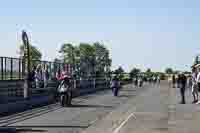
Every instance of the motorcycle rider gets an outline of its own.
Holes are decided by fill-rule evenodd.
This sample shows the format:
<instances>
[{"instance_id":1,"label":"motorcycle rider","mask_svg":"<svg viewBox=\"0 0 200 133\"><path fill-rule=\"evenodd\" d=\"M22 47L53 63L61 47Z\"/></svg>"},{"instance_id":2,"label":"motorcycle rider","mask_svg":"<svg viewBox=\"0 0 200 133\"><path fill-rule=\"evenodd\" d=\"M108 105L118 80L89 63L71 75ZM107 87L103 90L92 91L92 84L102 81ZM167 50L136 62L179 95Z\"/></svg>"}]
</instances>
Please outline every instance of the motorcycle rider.
<instances>
[{"instance_id":1,"label":"motorcycle rider","mask_svg":"<svg viewBox=\"0 0 200 133\"><path fill-rule=\"evenodd\" d=\"M60 74L61 75L56 78L60 81L60 83L58 88L59 90L57 91L59 91L61 95L63 95L61 94L67 95L67 91L70 91L70 100L72 97L72 92L71 88L72 86L71 82L71 78L66 71L64 71ZM64 89L64 88L69 88L66 90L62 90L60 89ZM64 85L66 87L63 88L62 86ZM72 102L68 103L71 104L71 103Z\"/></svg>"}]
</instances>

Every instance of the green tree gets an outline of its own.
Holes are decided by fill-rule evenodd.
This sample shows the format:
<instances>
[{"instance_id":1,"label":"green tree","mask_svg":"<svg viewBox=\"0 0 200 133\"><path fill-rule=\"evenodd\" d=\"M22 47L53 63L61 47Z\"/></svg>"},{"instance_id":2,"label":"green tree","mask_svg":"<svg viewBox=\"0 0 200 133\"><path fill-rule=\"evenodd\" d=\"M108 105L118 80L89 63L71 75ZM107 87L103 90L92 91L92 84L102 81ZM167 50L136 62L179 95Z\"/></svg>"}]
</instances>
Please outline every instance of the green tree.
<instances>
[{"instance_id":1,"label":"green tree","mask_svg":"<svg viewBox=\"0 0 200 133\"><path fill-rule=\"evenodd\" d=\"M148 77L152 77L154 74L150 68L148 68L145 73L146 76Z\"/></svg>"},{"instance_id":2,"label":"green tree","mask_svg":"<svg viewBox=\"0 0 200 133\"><path fill-rule=\"evenodd\" d=\"M130 71L130 77L133 78L137 76L141 71L140 69L134 68Z\"/></svg>"},{"instance_id":3,"label":"green tree","mask_svg":"<svg viewBox=\"0 0 200 133\"><path fill-rule=\"evenodd\" d=\"M96 74L98 76L105 74L106 71L108 73L110 70L111 63L111 59L109 57L109 50L106 49L104 45L99 43L95 43L92 45L91 45L87 43L81 43L77 46L73 46L72 44L63 44L61 47L60 52L62 55L63 59L65 63L70 63L70 64L74 63L76 66L76 70L79 74L80 76L85 77L83 76L88 76Z\"/></svg>"},{"instance_id":4,"label":"green tree","mask_svg":"<svg viewBox=\"0 0 200 133\"><path fill-rule=\"evenodd\" d=\"M146 72L147 73L151 73L152 72L150 68L148 68Z\"/></svg>"},{"instance_id":5,"label":"green tree","mask_svg":"<svg viewBox=\"0 0 200 133\"><path fill-rule=\"evenodd\" d=\"M68 43L67 44L63 44L61 47L60 51L59 51L62 55L64 63L74 64L72 63L74 63L75 53L75 48L72 44Z\"/></svg>"},{"instance_id":6,"label":"green tree","mask_svg":"<svg viewBox=\"0 0 200 133\"><path fill-rule=\"evenodd\" d=\"M38 48L32 45L30 45L30 59L33 60L41 60L42 56L42 54ZM24 59L25 48L24 45L20 45L20 49L19 54L20 58Z\"/></svg>"},{"instance_id":7,"label":"green tree","mask_svg":"<svg viewBox=\"0 0 200 133\"><path fill-rule=\"evenodd\" d=\"M83 77L87 77L92 75L93 74L94 74L95 57L95 50L93 46L87 43L80 43L79 47L80 53L80 68L81 76Z\"/></svg>"},{"instance_id":8,"label":"green tree","mask_svg":"<svg viewBox=\"0 0 200 133\"><path fill-rule=\"evenodd\" d=\"M99 43L100 42L96 42L96 44L95 42L93 46L95 50L96 66L95 64L96 70L97 72L101 74L101 75L109 72L110 70L111 63L112 61L109 56L109 51L104 45Z\"/></svg>"},{"instance_id":9,"label":"green tree","mask_svg":"<svg viewBox=\"0 0 200 133\"><path fill-rule=\"evenodd\" d=\"M171 68L166 68L165 73L168 74L172 74L173 73L173 69Z\"/></svg>"},{"instance_id":10,"label":"green tree","mask_svg":"<svg viewBox=\"0 0 200 133\"><path fill-rule=\"evenodd\" d=\"M121 80L122 80L124 76L124 72L125 72L123 68L120 66L119 68L114 71L114 74Z\"/></svg>"},{"instance_id":11,"label":"green tree","mask_svg":"<svg viewBox=\"0 0 200 133\"><path fill-rule=\"evenodd\" d=\"M116 75L124 73L124 70L121 66L115 70L114 73L114 74L118 74Z\"/></svg>"},{"instance_id":12,"label":"green tree","mask_svg":"<svg viewBox=\"0 0 200 133\"><path fill-rule=\"evenodd\" d=\"M30 62L31 68L34 64L36 66L39 60L41 60L42 56L42 54L40 50L36 47L32 45L29 46L30 50L30 59L31 61ZM20 45L19 52L19 57L22 59L28 59L24 57L24 52L25 54L26 50L24 46L25 45Z\"/></svg>"}]
</instances>

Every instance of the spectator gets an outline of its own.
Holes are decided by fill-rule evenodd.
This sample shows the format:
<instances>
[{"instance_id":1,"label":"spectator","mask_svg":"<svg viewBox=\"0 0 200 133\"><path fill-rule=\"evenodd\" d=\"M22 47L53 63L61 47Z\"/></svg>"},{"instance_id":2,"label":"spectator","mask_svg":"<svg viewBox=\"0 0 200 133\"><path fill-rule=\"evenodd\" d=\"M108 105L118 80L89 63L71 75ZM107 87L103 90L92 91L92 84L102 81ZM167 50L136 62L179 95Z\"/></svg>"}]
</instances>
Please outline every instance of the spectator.
<instances>
[{"instance_id":1,"label":"spectator","mask_svg":"<svg viewBox=\"0 0 200 133\"><path fill-rule=\"evenodd\" d=\"M135 80L135 87L139 86L138 85L138 77L136 75Z\"/></svg>"},{"instance_id":2,"label":"spectator","mask_svg":"<svg viewBox=\"0 0 200 133\"><path fill-rule=\"evenodd\" d=\"M180 89L181 96L181 100L180 104L185 104L186 103L185 100L185 92L187 81L187 80L186 76L182 73L180 76L179 82L180 86L179 85Z\"/></svg>"},{"instance_id":3,"label":"spectator","mask_svg":"<svg viewBox=\"0 0 200 133\"><path fill-rule=\"evenodd\" d=\"M32 89L34 87L35 89L36 85L36 79L35 81L36 70L36 66L33 66L33 68L29 76L29 81Z\"/></svg>"},{"instance_id":4,"label":"spectator","mask_svg":"<svg viewBox=\"0 0 200 133\"><path fill-rule=\"evenodd\" d=\"M180 74L178 74L177 81L177 88L180 88L180 81L181 77L180 79Z\"/></svg>"},{"instance_id":5,"label":"spectator","mask_svg":"<svg viewBox=\"0 0 200 133\"><path fill-rule=\"evenodd\" d=\"M48 68L47 64L46 66L45 64L42 72L44 84L44 88L47 87L49 78Z\"/></svg>"},{"instance_id":6,"label":"spectator","mask_svg":"<svg viewBox=\"0 0 200 133\"><path fill-rule=\"evenodd\" d=\"M194 100L193 98L193 103L197 103L198 101L198 86L196 81L197 77L197 73L195 69L193 69L192 72L191 80L192 82L192 93Z\"/></svg>"},{"instance_id":7,"label":"spectator","mask_svg":"<svg viewBox=\"0 0 200 133\"><path fill-rule=\"evenodd\" d=\"M160 77L159 75L157 79L159 81L157 81L160 85Z\"/></svg>"},{"instance_id":8,"label":"spectator","mask_svg":"<svg viewBox=\"0 0 200 133\"><path fill-rule=\"evenodd\" d=\"M40 84L42 80L42 74L41 65L39 64L36 69L35 77L36 83L36 88L40 88Z\"/></svg>"},{"instance_id":9,"label":"spectator","mask_svg":"<svg viewBox=\"0 0 200 133\"><path fill-rule=\"evenodd\" d=\"M60 80L61 76L61 70L59 68L56 74L56 79L59 80Z\"/></svg>"},{"instance_id":10,"label":"spectator","mask_svg":"<svg viewBox=\"0 0 200 133\"><path fill-rule=\"evenodd\" d=\"M198 72L196 80L198 88L197 92L198 91L200 90L200 69L198 69ZM200 101L198 101L197 104L200 104Z\"/></svg>"},{"instance_id":11,"label":"spectator","mask_svg":"<svg viewBox=\"0 0 200 133\"><path fill-rule=\"evenodd\" d=\"M173 88L175 88L176 81L175 74L174 76L173 74L172 79Z\"/></svg>"}]
</instances>

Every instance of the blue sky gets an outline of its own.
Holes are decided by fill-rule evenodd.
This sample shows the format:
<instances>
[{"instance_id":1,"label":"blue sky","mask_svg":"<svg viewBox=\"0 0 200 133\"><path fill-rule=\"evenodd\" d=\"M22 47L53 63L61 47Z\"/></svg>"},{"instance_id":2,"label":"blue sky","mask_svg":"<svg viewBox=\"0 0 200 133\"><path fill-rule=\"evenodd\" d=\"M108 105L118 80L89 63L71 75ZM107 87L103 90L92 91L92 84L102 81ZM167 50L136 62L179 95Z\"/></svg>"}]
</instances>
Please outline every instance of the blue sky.
<instances>
[{"instance_id":1,"label":"blue sky","mask_svg":"<svg viewBox=\"0 0 200 133\"><path fill-rule=\"evenodd\" d=\"M78 0L59 0L55 1L43 0L20 0L16 1L6 0L7 1L2 0L0 6L0 36L1 52L0 56L12 56L17 57L18 48L21 42L21 32L24 28L28 32L32 44L38 47L43 53L43 59L47 60L51 60L55 58L62 43L71 42L76 44L80 42L92 42L97 41L104 42L107 47L111 50L111 54L113 61L113 68L122 65L127 71L134 67L139 67L144 70L148 67L152 68L155 71L162 71L167 67L171 67L180 70L188 70L193 61L194 56L200 52L200 1L196 0L191 1L187 0L108 0L86 0L82 1Z\"/></svg>"}]
</instances>

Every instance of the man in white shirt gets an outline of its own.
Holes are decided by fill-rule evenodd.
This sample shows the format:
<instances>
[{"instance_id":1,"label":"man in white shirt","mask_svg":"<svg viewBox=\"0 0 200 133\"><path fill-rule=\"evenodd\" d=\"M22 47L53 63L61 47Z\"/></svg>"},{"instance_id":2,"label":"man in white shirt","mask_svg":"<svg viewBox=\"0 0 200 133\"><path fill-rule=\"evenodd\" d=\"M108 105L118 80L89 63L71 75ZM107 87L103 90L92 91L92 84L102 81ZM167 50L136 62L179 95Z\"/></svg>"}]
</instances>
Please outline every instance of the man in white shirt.
<instances>
[{"instance_id":1,"label":"man in white shirt","mask_svg":"<svg viewBox=\"0 0 200 133\"><path fill-rule=\"evenodd\" d=\"M198 87L198 92L200 89L200 69L199 67L197 76L196 80ZM198 101L197 104L200 104L200 101Z\"/></svg>"},{"instance_id":2,"label":"man in white shirt","mask_svg":"<svg viewBox=\"0 0 200 133\"><path fill-rule=\"evenodd\" d=\"M197 77L197 74L199 73L197 73L195 68L193 68L192 73L190 80L192 80L189 82L192 82L192 87L191 85L192 90L192 94L194 99L192 103L197 103L198 101L198 86L196 81Z\"/></svg>"}]
</instances>

